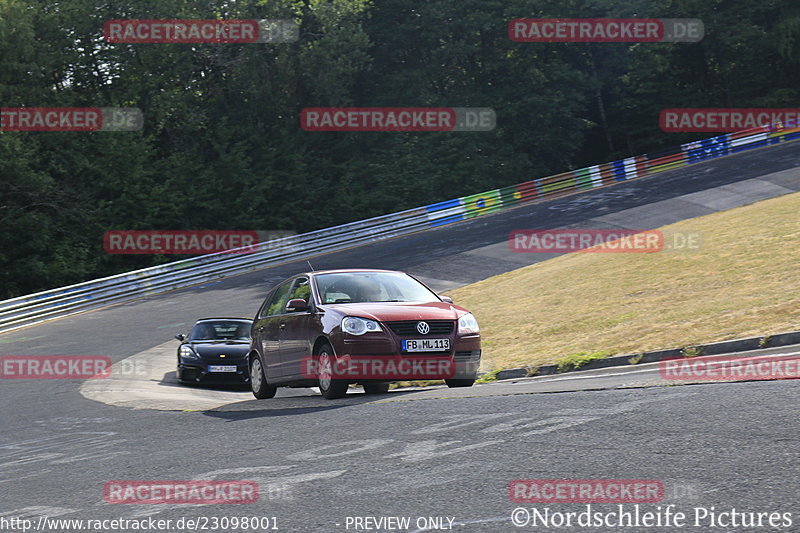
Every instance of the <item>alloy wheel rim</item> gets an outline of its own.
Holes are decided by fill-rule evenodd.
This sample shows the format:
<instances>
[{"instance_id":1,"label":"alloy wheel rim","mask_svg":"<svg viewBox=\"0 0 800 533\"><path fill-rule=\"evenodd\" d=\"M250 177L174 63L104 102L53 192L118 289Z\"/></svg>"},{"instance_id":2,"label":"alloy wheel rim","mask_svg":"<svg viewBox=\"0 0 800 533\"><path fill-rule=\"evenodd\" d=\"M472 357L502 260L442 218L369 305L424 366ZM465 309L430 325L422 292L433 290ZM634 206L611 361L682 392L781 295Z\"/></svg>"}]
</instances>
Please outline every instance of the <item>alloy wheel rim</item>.
<instances>
[{"instance_id":1,"label":"alloy wheel rim","mask_svg":"<svg viewBox=\"0 0 800 533\"><path fill-rule=\"evenodd\" d=\"M260 361L255 358L251 366L251 381L253 390L257 390L260 388L262 380L261 369Z\"/></svg>"},{"instance_id":2,"label":"alloy wheel rim","mask_svg":"<svg viewBox=\"0 0 800 533\"><path fill-rule=\"evenodd\" d=\"M322 351L319 356L319 376L320 388L327 390L330 386L332 381L332 369L329 355L324 351Z\"/></svg>"}]
</instances>

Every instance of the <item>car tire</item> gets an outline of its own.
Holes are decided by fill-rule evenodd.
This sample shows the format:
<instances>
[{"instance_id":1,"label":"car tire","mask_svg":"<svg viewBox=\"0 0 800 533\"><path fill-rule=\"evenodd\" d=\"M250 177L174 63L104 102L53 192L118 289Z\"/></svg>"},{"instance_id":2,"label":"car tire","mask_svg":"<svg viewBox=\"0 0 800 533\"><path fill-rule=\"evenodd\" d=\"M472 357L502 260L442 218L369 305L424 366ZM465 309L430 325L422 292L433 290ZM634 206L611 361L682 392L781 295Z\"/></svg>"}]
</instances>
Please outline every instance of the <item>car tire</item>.
<instances>
[{"instance_id":1,"label":"car tire","mask_svg":"<svg viewBox=\"0 0 800 533\"><path fill-rule=\"evenodd\" d=\"M342 398L346 395L349 385L347 380L333 379L332 368L334 357L333 348L329 345L324 343L317 351L318 373L320 391L323 397L327 399L335 399Z\"/></svg>"},{"instance_id":2,"label":"car tire","mask_svg":"<svg viewBox=\"0 0 800 533\"><path fill-rule=\"evenodd\" d=\"M257 399L264 399L273 398L277 391L277 387L268 384L264 373L262 364L259 356L254 356L250 362L250 387L253 394Z\"/></svg>"},{"instance_id":3,"label":"car tire","mask_svg":"<svg viewBox=\"0 0 800 533\"><path fill-rule=\"evenodd\" d=\"M373 382L371 383L364 383L362 384L365 394L371 395L378 394L384 394L388 393L389 389L389 383L379 382Z\"/></svg>"},{"instance_id":4,"label":"car tire","mask_svg":"<svg viewBox=\"0 0 800 533\"><path fill-rule=\"evenodd\" d=\"M183 379L181 376L182 374L180 367L180 362L178 362L178 366L176 368L176 378L178 383L182 385L186 385L192 383L191 381Z\"/></svg>"},{"instance_id":5,"label":"car tire","mask_svg":"<svg viewBox=\"0 0 800 533\"><path fill-rule=\"evenodd\" d=\"M446 383L448 387L452 388L465 387L470 387L474 385L475 379L445 379L445 383Z\"/></svg>"}]
</instances>

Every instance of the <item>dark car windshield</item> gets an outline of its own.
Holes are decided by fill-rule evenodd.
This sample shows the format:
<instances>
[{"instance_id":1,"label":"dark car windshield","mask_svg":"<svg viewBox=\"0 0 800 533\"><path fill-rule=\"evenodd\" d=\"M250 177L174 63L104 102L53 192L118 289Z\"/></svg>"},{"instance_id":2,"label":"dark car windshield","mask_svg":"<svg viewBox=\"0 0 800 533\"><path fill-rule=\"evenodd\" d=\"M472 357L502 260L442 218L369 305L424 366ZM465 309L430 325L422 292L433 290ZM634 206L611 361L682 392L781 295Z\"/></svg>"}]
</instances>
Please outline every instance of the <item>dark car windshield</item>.
<instances>
[{"instance_id":1,"label":"dark car windshield","mask_svg":"<svg viewBox=\"0 0 800 533\"><path fill-rule=\"evenodd\" d=\"M386 272L354 272L350 273L340 273L320 274L316 276L317 285L322 303L402 302L440 302L439 298L425 286L406 274Z\"/></svg>"},{"instance_id":2,"label":"dark car windshield","mask_svg":"<svg viewBox=\"0 0 800 533\"><path fill-rule=\"evenodd\" d=\"M204 321L196 324L193 328L188 339L190 341L249 341L250 335L251 323L244 321Z\"/></svg>"}]
</instances>

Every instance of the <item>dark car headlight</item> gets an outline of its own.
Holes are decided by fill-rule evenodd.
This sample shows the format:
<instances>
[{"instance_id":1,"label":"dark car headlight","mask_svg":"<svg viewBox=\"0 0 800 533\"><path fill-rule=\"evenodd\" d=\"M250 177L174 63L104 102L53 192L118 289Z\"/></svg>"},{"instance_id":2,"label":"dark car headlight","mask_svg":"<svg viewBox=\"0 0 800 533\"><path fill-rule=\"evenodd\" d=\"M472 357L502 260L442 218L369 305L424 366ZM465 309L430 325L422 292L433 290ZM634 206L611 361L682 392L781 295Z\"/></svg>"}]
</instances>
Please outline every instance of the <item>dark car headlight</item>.
<instances>
[{"instance_id":1,"label":"dark car headlight","mask_svg":"<svg viewBox=\"0 0 800 533\"><path fill-rule=\"evenodd\" d=\"M180 346L180 357L184 359L199 360L200 358L194 351L192 348L186 345Z\"/></svg>"}]
</instances>

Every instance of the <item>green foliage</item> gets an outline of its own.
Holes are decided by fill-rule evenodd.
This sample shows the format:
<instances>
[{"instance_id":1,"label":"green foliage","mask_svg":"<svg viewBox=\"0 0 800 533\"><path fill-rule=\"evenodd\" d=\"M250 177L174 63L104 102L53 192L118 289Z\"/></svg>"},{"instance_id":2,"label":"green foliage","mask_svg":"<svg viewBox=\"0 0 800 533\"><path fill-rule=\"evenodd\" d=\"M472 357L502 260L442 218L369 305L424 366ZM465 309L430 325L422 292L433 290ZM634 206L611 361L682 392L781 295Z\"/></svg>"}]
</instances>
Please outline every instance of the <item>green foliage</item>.
<instances>
[{"instance_id":1,"label":"green foliage","mask_svg":"<svg viewBox=\"0 0 800 533\"><path fill-rule=\"evenodd\" d=\"M759 340L759 348L766 348L770 346L772 340L772 336L770 335L766 335L760 339Z\"/></svg>"},{"instance_id":2,"label":"green foliage","mask_svg":"<svg viewBox=\"0 0 800 533\"><path fill-rule=\"evenodd\" d=\"M0 132L0 299L161 263L177 257L115 256L103 253L102 234L109 229L289 229L302 232L440 201L596 163L676 145L703 135L661 133L657 114L663 107L793 107L800 98L800 11L792 0L566 0L249 0L219 3L131 0L125 2L0 0L0 105L5 106L138 106L146 119L143 131L82 133ZM701 43L514 43L505 34L508 20L521 17L635 17L703 18L707 35ZM493 107L499 124L493 132L363 133L305 132L298 125L302 108L324 106ZM107 19L293 18L302 25L299 42L268 44L108 44L99 30Z\"/></svg>"},{"instance_id":3,"label":"green foliage","mask_svg":"<svg viewBox=\"0 0 800 533\"><path fill-rule=\"evenodd\" d=\"M563 357L556 363L558 372L561 373L573 370L577 370L593 360L607 358L610 354L604 351L590 353L588 352L580 352Z\"/></svg>"},{"instance_id":4,"label":"green foliage","mask_svg":"<svg viewBox=\"0 0 800 533\"><path fill-rule=\"evenodd\" d=\"M687 358L696 357L702 356L704 352L702 346L685 346L681 351L682 355Z\"/></svg>"},{"instance_id":5,"label":"green foliage","mask_svg":"<svg viewBox=\"0 0 800 533\"><path fill-rule=\"evenodd\" d=\"M495 370L489 371L481 375L475 382L480 384L484 383L488 383L492 382L497 381L497 375L501 369L497 369Z\"/></svg>"},{"instance_id":6,"label":"green foliage","mask_svg":"<svg viewBox=\"0 0 800 533\"><path fill-rule=\"evenodd\" d=\"M644 356L644 353L639 353L634 355L628 359L628 363L632 365L635 365L640 363Z\"/></svg>"}]
</instances>

